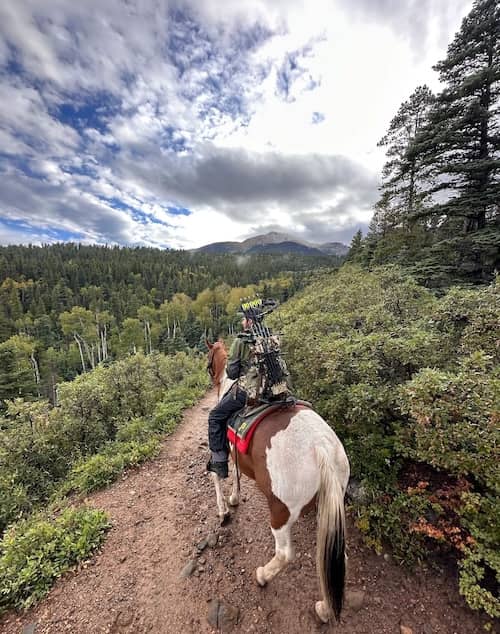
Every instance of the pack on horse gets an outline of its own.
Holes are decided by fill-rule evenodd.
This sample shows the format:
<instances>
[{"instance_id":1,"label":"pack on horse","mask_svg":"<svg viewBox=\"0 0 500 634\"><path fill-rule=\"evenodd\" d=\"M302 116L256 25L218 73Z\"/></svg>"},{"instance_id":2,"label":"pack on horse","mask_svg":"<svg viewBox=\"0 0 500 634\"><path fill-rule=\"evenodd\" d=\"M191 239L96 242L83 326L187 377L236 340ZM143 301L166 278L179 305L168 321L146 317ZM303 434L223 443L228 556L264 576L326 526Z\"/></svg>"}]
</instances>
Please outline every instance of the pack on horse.
<instances>
[{"instance_id":1,"label":"pack on horse","mask_svg":"<svg viewBox=\"0 0 500 634\"><path fill-rule=\"evenodd\" d=\"M327 622L332 614L339 620L342 607L345 576L345 529L344 498L349 476L349 462L340 440L326 422L311 409L293 405L275 408L254 431L246 453L236 453L235 445L229 444L234 466L232 491L228 500L230 506L239 504L239 469L256 483L267 499L270 512L271 530L275 539L275 555L268 563L255 569L258 585L265 586L295 557L290 531L299 516L316 505L317 509L317 546L316 561L322 599L315 604L316 613L323 622ZM216 491L218 513L222 522L229 517L229 511L222 490L222 480L217 473L212 473ZM217 368L226 363L227 353L223 345L214 344L210 351L212 368ZM219 402L236 381L228 379L225 370L218 389ZM258 332L266 334L271 331L259 328Z\"/></svg>"}]
</instances>

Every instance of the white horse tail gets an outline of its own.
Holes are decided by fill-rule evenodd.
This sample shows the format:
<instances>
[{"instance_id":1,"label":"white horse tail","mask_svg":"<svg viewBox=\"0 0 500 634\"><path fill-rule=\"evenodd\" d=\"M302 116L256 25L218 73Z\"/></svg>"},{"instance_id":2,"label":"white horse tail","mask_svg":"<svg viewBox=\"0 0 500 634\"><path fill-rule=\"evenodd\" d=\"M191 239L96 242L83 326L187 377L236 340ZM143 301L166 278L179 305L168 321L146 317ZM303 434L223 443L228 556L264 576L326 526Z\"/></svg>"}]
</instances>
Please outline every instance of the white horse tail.
<instances>
[{"instance_id":1,"label":"white horse tail","mask_svg":"<svg viewBox=\"0 0 500 634\"><path fill-rule=\"evenodd\" d=\"M340 484L332 458L332 454L324 447L318 447L317 452L320 475L320 484L318 494L317 567L322 595L329 613L333 613L337 621L339 621L343 602L346 569L345 560L345 525L344 492Z\"/></svg>"}]
</instances>

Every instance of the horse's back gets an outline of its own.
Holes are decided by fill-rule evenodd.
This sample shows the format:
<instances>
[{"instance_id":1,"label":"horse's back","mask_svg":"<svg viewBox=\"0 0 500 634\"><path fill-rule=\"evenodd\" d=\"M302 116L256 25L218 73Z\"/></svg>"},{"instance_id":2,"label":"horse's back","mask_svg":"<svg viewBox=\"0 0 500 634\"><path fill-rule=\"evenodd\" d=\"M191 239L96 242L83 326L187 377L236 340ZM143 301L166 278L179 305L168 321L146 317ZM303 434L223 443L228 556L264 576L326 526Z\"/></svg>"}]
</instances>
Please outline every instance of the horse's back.
<instances>
[{"instance_id":1,"label":"horse's back","mask_svg":"<svg viewBox=\"0 0 500 634\"><path fill-rule=\"evenodd\" d=\"M256 430L250 446L250 453L257 483L266 495L270 492L279 499L286 503L289 509L300 512L301 508L315 496L320 484L320 453L322 453L333 467L341 487L345 490L349 476L349 464L342 444L335 433L317 413L310 409L292 409L271 414Z\"/></svg>"}]
</instances>

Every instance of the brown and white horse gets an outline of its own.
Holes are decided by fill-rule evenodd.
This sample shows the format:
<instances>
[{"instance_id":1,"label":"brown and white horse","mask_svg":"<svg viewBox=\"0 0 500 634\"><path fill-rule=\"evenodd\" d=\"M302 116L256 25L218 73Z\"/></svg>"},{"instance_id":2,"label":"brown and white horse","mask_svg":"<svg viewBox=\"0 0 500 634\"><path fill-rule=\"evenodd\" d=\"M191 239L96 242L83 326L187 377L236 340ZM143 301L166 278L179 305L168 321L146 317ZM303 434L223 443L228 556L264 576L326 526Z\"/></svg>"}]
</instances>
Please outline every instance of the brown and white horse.
<instances>
[{"instance_id":1,"label":"brown and white horse","mask_svg":"<svg viewBox=\"0 0 500 634\"><path fill-rule=\"evenodd\" d=\"M295 557L290 531L299 516L316 505L317 509L317 546L316 561L322 597L315 605L316 613L323 622L327 622L332 614L339 620L342 606L345 577L345 528L344 499L349 477L349 463L341 442L326 422L314 410L289 408L272 413L257 427L246 454L239 453L237 462L242 473L254 480L267 499L271 518L271 530L275 539L275 555L270 561L256 570L256 580L263 587L276 576ZM232 385L225 372L227 354L223 346L214 345L210 348L211 368L219 368L224 362L224 372L217 385L219 401ZM222 480L213 472L219 516L222 522L229 517L229 510L222 491ZM239 487L235 464L232 491L228 501L232 507L239 504ZM231 455L235 463L235 449L231 444ZM214 369L211 376L216 376Z\"/></svg>"}]
</instances>

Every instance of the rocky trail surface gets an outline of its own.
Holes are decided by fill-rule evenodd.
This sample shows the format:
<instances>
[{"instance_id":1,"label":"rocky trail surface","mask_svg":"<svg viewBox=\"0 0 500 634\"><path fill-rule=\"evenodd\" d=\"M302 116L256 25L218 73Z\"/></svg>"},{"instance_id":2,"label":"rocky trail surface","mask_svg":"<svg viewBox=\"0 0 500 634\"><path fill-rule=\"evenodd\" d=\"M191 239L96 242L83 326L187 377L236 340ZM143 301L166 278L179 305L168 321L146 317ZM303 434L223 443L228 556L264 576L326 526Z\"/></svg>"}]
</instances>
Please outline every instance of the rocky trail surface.
<instances>
[{"instance_id":1,"label":"rocky trail surface","mask_svg":"<svg viewBox=\"0 0 500 634\"><path fill-rule=\"evenodd\" d=\"M314 601L319 598L315 562L315 537L316 525L314 513L298 521L294 529L297 559L266 588L257 587L253 571L272 557L274 544L269 527L265 500L252 482L242 478L242 504L233 513L232 523L225 527L218 526L213 485L205 469L208 452L206 440L207 413L216 401L213 391L185 414L183 422L174 434L166 439L159 457L126 475L112 486L91 496L88 501L93 506L105 509L112 519L113 527L101 551L88 562L59 580L44 601L25 614L9 613L0 620L0 632L8 634L74 634L211 633L219 631L301 634L312 632L336 632L344 634L476 634L482 631L482 619L468 610L459 596L453 578L423 570L411 573L392 562L389 556L377 556L363 547L355 528L349 527L349 574L347 584L347 606L340 624L333 626L319 624L314 614Z\"/></svg>"}]
</instances>

